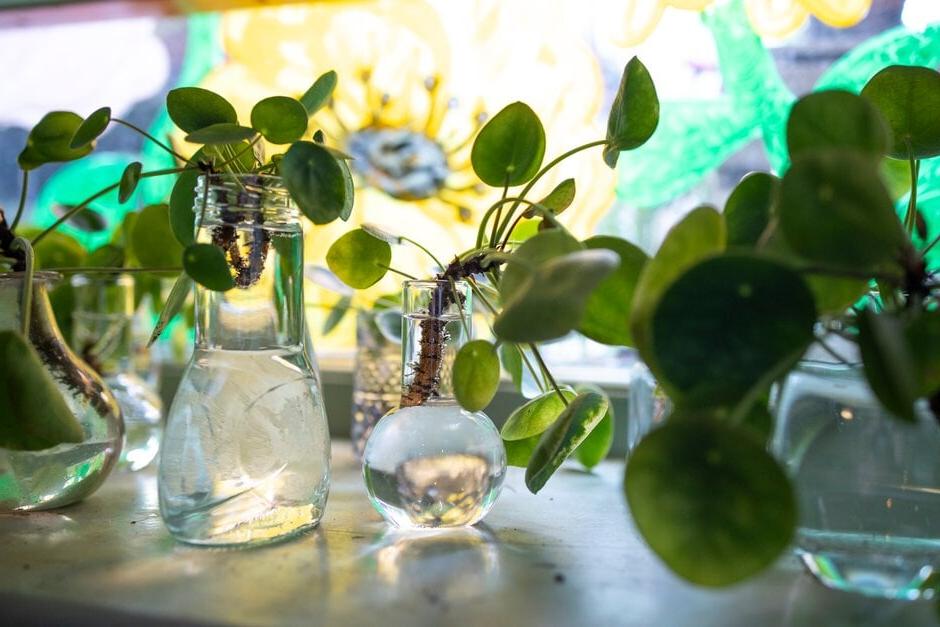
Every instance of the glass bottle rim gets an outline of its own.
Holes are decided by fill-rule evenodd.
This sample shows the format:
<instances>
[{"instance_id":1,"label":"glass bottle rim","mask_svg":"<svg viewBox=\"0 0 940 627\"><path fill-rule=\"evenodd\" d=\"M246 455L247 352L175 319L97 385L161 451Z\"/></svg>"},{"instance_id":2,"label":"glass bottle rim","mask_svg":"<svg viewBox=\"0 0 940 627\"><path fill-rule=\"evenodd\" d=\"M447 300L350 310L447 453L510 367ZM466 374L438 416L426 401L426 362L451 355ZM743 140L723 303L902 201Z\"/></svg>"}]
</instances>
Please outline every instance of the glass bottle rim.
<instances>
[{"instance_id":1,"label":"glass bottle rim","mask_svg":"<svg viewBox=\"0 0 940 627\"><path fill-rule=\"evenodd\" d=\"M451 281L444 279L409 279L403 281L402 284L403 289L432 289L441 286L449 286ZM458 280L454 280L454 282L458 287L463 288L469 287L469 283L465 280L462 279Z\"/></svg>"},{"instance_id":2,"label":"glass bottle rim","mask_svg":"<svg viewBox=\"0 0 940 627\"><path fill-rule=\"evenodd\" d=\"M206 212L221 215L229 213L242 215L264 215L266 219L277 221L299 221L300 213L293 199L284 185L282 177L277 175L246 173L213 173L198 175L194 194L194 203L197 209L204 200Z\"/></svg>"}]
</instances>

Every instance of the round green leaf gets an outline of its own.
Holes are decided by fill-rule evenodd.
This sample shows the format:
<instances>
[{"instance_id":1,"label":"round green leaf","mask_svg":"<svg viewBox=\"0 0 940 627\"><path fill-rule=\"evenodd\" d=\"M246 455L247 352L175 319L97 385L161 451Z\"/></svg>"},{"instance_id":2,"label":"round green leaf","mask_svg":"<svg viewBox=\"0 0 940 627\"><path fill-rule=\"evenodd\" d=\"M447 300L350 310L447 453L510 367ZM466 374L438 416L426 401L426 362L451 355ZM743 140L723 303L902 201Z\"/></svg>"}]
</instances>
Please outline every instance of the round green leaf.
<instances>
[{"instance_id":1,"label":"round green leaf","mask_svg":"<svg viewBox=\"0 0 940 627\"><path fill-rule=\"evenodd\" d=\"M528 239L512 252L512 261L507 262L499 283L499 290L503 301L510 299L525 283L540 263L559 256L584 249L584 246L566 231L559 229L544 231Z\"/></svg>"},{"instance_id":2,"label":"round green leaf","mask_svg":"<svg viewBox=\"0 0 940 627\"><path fill-rule=\"evenodd\" d=\"M230 144L235 144L241 141L251 139L257 134L254 129L231 123L218 123L199 129L188 134L185 138L187 142L207 145Z\"/></svg>"},{"instance_id":3,"label":"round green leaf","mask_svg":"<svg viewBox=\"0 0 940 627\"><path fill-rule=\"evenodd\" d=\"M329 269L347 285L356 289L365 289L377 283L386 273L391 260L391 248L388 243L371 235L362 229L356 229L341 236L328 250L326 259Z\"/></svg>"},{"instance_id":4,"label":"round green leaf","mask_svg":"<svg viewBox=\"0 0 940 627\"><path fill-rule=\"evenodd\" d=\"M803 257L815 263L855 269L870 269L896 260L907 238L894 210L893 203L879 176L877 161L857 153L844 151L808 152L794 162L782 181L779 204L779 225L791 249Z\"/></svg>"},{"instance_id":5,"label":"round green leaf","mask_svg":"<svg viewBox=\"0 0 940 627\"><path fill-rule=\"evenodd\" d=\"M108 224L104 216L100 213L88 207L86 207L67 218L67 223L80 231L91 233L98 233L107 230ZM54 204L51 211L58 217L61 217L74 207L70 205Z\"/></svg>"},{"instance_id":6,"label":"round green leaf","mask_svg":"<svg viewBox=\"0 0 940 627\"><path fill-rule=\"evenodd\" d=\"M634 149L642 145L651 137L659 122L659 102L653 81L647 69L637 57L633 57L626 65L608 117L607 143L603 151L603 158L609 167L614 168L621 151Z\"/></svg>"},{"instance_id":7,"label":"round green leaf","mask_svg":"<svg viewBox=\"0 0 940 627\"><path fill-rule=\"evenodd\" d=\"M213 291L226 291L233 288L235 284L230 267L226 259L225 253L219 247L206 243L194 243L186 247L183 253L183 266L188 276L201 285Z\"/></svg>"},{"instance_id":8,"label":"round green leaf","mask_svg":"<svg viewBox=\"0 0 940 627\"><path fill-rule=\"evenodd\" d=\"M604 416L576 449L575 456L581 464L590 469L596 466L606 458L613 444L614 438L614 422L613 405L608 402L608 409ZM598 386L591 384L577 385L578 391L593 391L603 396L603 392Z\"/></svg>"},{"instance_id":9,"label":"round green leaf","mask_svg":"<svg viewBox=\"0 0 940 627\"><path fill-rule=\"evenodd\" d=\"M473 340L460 347L453 364L452 379L455 398L464 409L472 412L484 410L496 394L500 379L500 365L498 356L494 345L486 340Z\"/></svg>"},{"instance_id":10,"label":"round green leaf","mask_svg":"<svg viewBox=\"0 0 940 627\"><path fill-rule=\"evenodd\" d=\"M522 375L523 363L521 349L515 345L510 343L501 343L498 350L500 360L503 368L512 381L514 386L518 391L522 390L523 373Z\"/></svg>"},{"instance_id":11,"label":"round green leaf","mask_svg":"<svg viewBox=\"0 0 940 627\"><path fill-rule=\"evenodd\" d=\"M171 90L167 95L166 102L168 113L173 122L183 131L189 133L212 125L224 123L237 124L237 114L233 106L224 97L205 89L194 87L182 87Z\"/></svg>"},{"instance_id":12,"label":"round green leaf","mask_svg":"<svg viewBox=\"0 0 940 627\"><path fill-rule=\"evenodd\" d=\"M678 575L696 584L706 586L726 586L750 577L772 564L791 542L797 520L795 497L784 472L750 431L732 427L705 417L672 418L664 427L655 430L641 441L628 460L625 478L625 491L631 513L639 531L654 552Z\"/></svg>"},{"instance_id":13,"label":"round green leaf","mask_svg":"<svg viewBox=\"0 0 940 627\"><path fill-rule=\"evenodd\" d=\"M142 163L135 161L127 165L122 174L119 182L118 195L118 199L119 203L123 203L127 201L136 189L139 182L142 170Z\"/></svg>"},{"instance_id":14,"label":"round green leaf","mask_svg":"<svg viewBox=\"0 0 940 627\"><path fill-rule=\"evenodd\" d=\"M503 444L506 450L507 464L511 466L524 468L527 467L536 448L540 439L540 435L536 435L529 438L521 440L504 440Z\"/></svg>"},{"instance_id":15,"label":"round green leaf","mask_svg":"<svg viewBox=\"0 0 940 627\"><path fill-rule=\"evenodd\" d=\"M869 309L864 309L858 317L858 342L867 381L878 399L891 414L913 423L916 419L914 404L918 396L918 369L905 334L905 326L901 319L890 313L875 314Z\"/></svg>"},{"instance_id":16,"label":"round green leaf","mask_svg":"<svg viewBox=\"0 0 940 627\"><path fill-rule=\"evenodd\" d=\"M64 233L57 231L52 231L39 242L34 248L36 263L37 268L44 269L72 267L82 266L88 253L76 239ZM39 232L25 229L22 235L26 237L32 237Z\"/></svg>"},{"instance_id":17,"label":"round green leaf","mask_svg":"<svg viewBox=\"0 0 940 627\"><path fill-rule=\"evenodd\" d=\"M503 310L494 321L494 332L501 339L512 342L536 342L559 338L576 329L582 320L588 297L601 281L619 265L619 257L610 250L583 250L554 258L540 265L523 286L505 302Z\"/></svg>"},{"instance_id":18,"label":"round green leaf","mask_svg":"<svg viewBox=\"0 0 940 627\"><path fill-rule=\"evenodd\" d=\"M512 412L501 429L501 437L507 441L513 441L527 439L541 434L555 422L565 407L563 403L556 392L552 390L530 400ZM574 398L576 393L568 388L561 391L569 400Z\"/></svg>"},{"instance_id":19,"label":"round green leaf","mask_svg":"<svg viewBox=\"0 0 940 627\"><path fill-rule=\"evenodd\" d=\"M770 173L756 172L747 175L741 180L729 196L723 212L727 233L727 246L735 246L750 247L756 244L768 225L779 190L780 180Z\"/></svg>"},{"instance_id":20,"label":"round green leaf","mask_svg":"<svg viewBox=\"0 0 940 627\"><path fill-rule=\"evenodd\" d=\"M569 178L560 183L545 197L537 203L555 215L559 215L570 206L575 197L576 191L576 184L575 179ZM538 216L538 211L534 208L530 207L523 212L525 218L532 218Z\"/></svg>"},{"instance_id":21,"label":"round green leaf","mask_svg":"<svg viewBox=\"0 0 940 627\"><path fill-rule=\"evenodd\" d=\"M134 255L142 267L161 268L179 267L182 254L182 248L174 237L170 226L168 205L164 204L149 205L141 210L134 224L131 236L131 247Z\"/></svg>"},{"instance_id":22,"label":"round green leaf","mask_svg":"<svg viewBox=\"0 0 940 627\"><path fill-rule=\"evenodd\" d=\"M919 383L918 396L930 396L940 389L940 311L935 311L922 312L906 325L905 336L915 364Z\"/></svg>"},{"instance_id":23,"label":"round green leaf","mask_svg":"<svg viewBox=\"0 0 940 627\"><path fill-rule=\"evenodd\" d=\"M791 110L786 129L787 145L792 158L808 151L822 149L847 149L869 154L879 158L886 153L891 143L890 132L884 119L877 109L867 100L855 94L840 90L829 90L812 93L798 100Z\"/></svg>"},{"instance_id":24,"label":"round green leaf","mask_svg":"<svg viewBox=\"0 0 940 627\"><path fill-rule=\"evenodd\" d=\"M628 320L636 286L640 274L648 259L647 255L640 249L624 239L610 236L596 236L585 240L584 244L589 249L606 249L614 252L620 257L620 263L616 270L601 282L588 298L586 309L578 330L587 337L603 344L628 346L632 344Z\"/></svg>"},{"instance_id":25,"label":"round green leaf","mask_svg":"<svg viewBox=\"0 0 940 627\"><path fill-rule=\"evenodd\" d=\"M774 261L748 254L733 253L707 259L692 267L676 280L663 295L652 317L653 350L659 370L659 380L675 402L703 406L729 406L737 403L758 384L796 362L812 340L816 314L812 293L797 273Z\"/></svg>"},{"instance_id":26,"label":"round green leaf","mask_svg":"<svg viewBox=\"0 0 940 627\"><path fill-rule=\"evenodd\" d=\"M486 123L475 139L471 153L472 166L478 177L485 183L494 187L513 186L525 183L534 177L541 165L545 149L545 133L541 122L533 110L527 105L520 101L507 106Z\"/></svg>"},{"instance_id":27,"label":"round green leaf","mask_svg":"<svg viewBox=\"0 0 940 627\"><path fill-rule=\"evenodd\" d=\"M111 120L111 111L110 107L102 107L91 114L82 122L76 131L70 142L70 148L74 149L78 149L88 145L100 136L105 131Z\"/></svg>"},{"instance_id":28,"label":"round green leaf","mask_svg":"<svg viewBox=\"0 0 940 627\"><path fill-rule=\"evenodd\" d=\"M275 144L286 144L298 140L306 132L308 120L308 114L302 103L293 98L282 96L273 96L259 101L253 108L251 112L251 126L269 141Z\"/></svg>"},{"instance_id":29,"label":"round green leaf","mask_svg":"<svg viewBox=\"0 0 940 627\"><path fill-rule=\"evenodd\" d=\"M293 143L280 162L279 169L287 189L303 213L315 224L327 224L338 218L347 219L353 203L353 190L351 174L345 164L338 160L324 147L312 142L301 141Z\"/></svg>"},{"instance_id":30,"label":"round green leaf","mask_svg":"<svg viewBox=\"0 0 940 627\"><path fill-rule=\"evenodd\" d=\"M877 107L892 130L894 142L889 156L906 160L911 152L914 158L929 158L940 154L940 116L936 115L940 108L940 73L928 67L905 66L895 65L883 69L873 76L862 90L861 95Z\"/></svg>"},{"instance_id":31,"label":"round green leaf","mask_svg":"<svg viewBox=\"0 0 940 627\"><path fill-rule=\"evenodd\" d=\"M46 163L65 162L81 158L91 152L93 148L90 144L75 148L71 148L71 141L84 120L74 112L55 111L46 114L30 132L27 138L26 145L18 157L18 164L24 170L32 170Z\"/></svg>"},{"instance_id":32,"label":"round green leaf","mask_svg":"<svg viewBox=\"0 0 940 627\"><path fill-rule=\"evenodd\" d=\"M338 81L337 73L331 70L318 77L314 83L300 99L300 100L306 111L307 115L311 116L324 106L332 96Z\"/></svg>"},{"instance_id":33,"label":"round green leaf","mask_svg":"<svg viewBox=\"0 0 940 627\"><path fill-rule=\"evenodd\" d=\"M88 267L109 268L116 268L123 267L125 263L125 251L123 247L112 244L106 244L91 252L85 260L84 265Z\"/></svg>"},{"instance_id":34,"label":"round green leaf","mask_svg":"<svg viewBox=\"0 0 940 627\"><path fill-rule=\"evenodd\" d=\"M561 413L556 421L541 438L531 458L526 470L526 484L531 492L537 493L560 466L587 437L607 412L609 402L605 396L591 391L586 391L578 394Z\"/></svg>"},{"instance_id":35,"label":"round green leaf","mask_svg":"<svg viewBox=\"0 0 940 627\"><path fill-rule=\"evenodd\" d=\"M195 202L195 190L200 174L195 169L180 173L172 189L169 201L169 214L171 229L176 239L181 245L186 246L194 242L195 220L194 206Z\"/></svg>"}]
</instances>

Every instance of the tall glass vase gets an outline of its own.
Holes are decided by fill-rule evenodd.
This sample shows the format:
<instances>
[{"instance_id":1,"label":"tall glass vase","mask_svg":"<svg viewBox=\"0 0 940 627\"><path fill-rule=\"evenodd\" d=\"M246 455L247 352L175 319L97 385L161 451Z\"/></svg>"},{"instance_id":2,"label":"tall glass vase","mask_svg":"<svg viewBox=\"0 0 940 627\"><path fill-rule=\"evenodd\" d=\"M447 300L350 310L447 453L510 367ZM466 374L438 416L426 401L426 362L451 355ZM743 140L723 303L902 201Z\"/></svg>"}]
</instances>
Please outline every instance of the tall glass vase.
<instances>
[{"instance_id":1,"label":"tall glass vase","mask_svg":"<svg viewBox=\"0 0 940 627\"><path fill-rule=\"evenodd\" d=\"M158 395L134 370L133 360L134 280L129 274L75 274L71 280L75 302L73 313L72 347L101 375L119 403L123 415L126 435L119 466L132 471L138 471L150 465L156 457L159 448L162 412L162 403Z\"/></svg>"},{"instance_id":2,"label":"tall glass vase","mask_svg":"<svg viewBox=\"0 0 940 627\"><path fill-rule=\"evenodd\" d=\"M34 276L32 302L28 340L51 375L58 390L82 427L85 438L81 443L68 443L37 451L16 451L0 448L0 511L23 511L47 509L64 506L81 500L95 491L108 475L120 455L124 430L118 403L97 374L70 350L61 334L52 312L48 294L48 287L60 278L58 274L38 271ZM23 324L20 307L24 273L0 274L0 330L20 330Z\"/></svg>"},{"instance_id":3,"label":"tall glass vase","mask_svg":"<svg viewBox=\"0 0 940 627\"><path fill-rule=\"evenodd\" d=\"M201 180L196 193L196 214L203 217L196 239L224 249L236 287L223 293L195 287L195 348L169 412L161 454L159 477L160 514L171 533L181 541L203 545L245 545L271 542L294 535L319 524L328 496L330 472L330 441L318 374L308 346L303 304L303 241L298 212L277 177L249 175Z\"/></svg>"},{"instance_id":4,"label":"tall glass vase","mask_svg":"<svg viewBox=\"0 0 940 627\"><path fill-rule=\"evenodd\" d=\"M475 524L488 513L500 493L506 469L506 453L498 432L489 418L481 412L469 412L461 408L454 399L451 378L453 359L472 333L471 292L464 281L453 284L443 281L409 281L404 284L402 331L402 388L400 406L381 419L366 443L363 464L364 478L373 506L392 525L405 528L436 527L455 527Z\"/></svg>"}]
</instances>

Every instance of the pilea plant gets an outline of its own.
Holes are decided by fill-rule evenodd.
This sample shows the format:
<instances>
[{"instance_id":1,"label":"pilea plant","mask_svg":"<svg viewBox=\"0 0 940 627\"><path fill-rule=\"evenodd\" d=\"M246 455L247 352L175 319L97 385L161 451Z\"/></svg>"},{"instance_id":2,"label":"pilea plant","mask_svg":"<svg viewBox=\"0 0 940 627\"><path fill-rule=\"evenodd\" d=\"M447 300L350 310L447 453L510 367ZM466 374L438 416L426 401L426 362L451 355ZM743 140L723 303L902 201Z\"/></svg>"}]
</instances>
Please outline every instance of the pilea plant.
<instances>
[{"instance_id":1,"label":"pilea plant","mask_svg":"<svg viewBox=\"0 0 940 627\"><path fill-rule=\"evenodd\" d=\"M792 165L780 177L760 172L745 177L729 196L723 214L710 207L697 207L670 231L655 256L642 265L627 320L633 342L676 407L665 423L642 440L629 460L625 478L626 494L636 526L655 552L677 573L701 585L726 585L748 577L772 563L791 542L797 521L796 502L790 481L765 448L773 421L767 405L773 384L783 378L814 343L840 361L848 361L833 343L836 337L857 344L866 379L881 404L898 420L913 422L917 403L940 419L940 318L937 276L926 260L940 238L930 240L917 204L920 161L940 154L940 74L929 68L893 66L876 73L859 94L827 90L804 97L793 106L785 130ZM907 193L908 199L899 216L893 200Z\"/></svg>"},{"instance_id":2,"label":"pilea plant","mask_svg":"<svg viewBox=\"0 0 940 627\"><path fill-rule=\"evenodd\" d=\"M0 213L0 259L7 270L26 273L20 300L24 312L30 311L32 277L37 252L48 246L49 254L39 256L45 269L66 273L129 272L144 274L178 275L150 340L155 340L184 303L194 281L212 290L222 291L251 285L265 262L267 243L261 238L253 239L247 251L235 243L235 228L215 227L211 243L196 243L193 236L202 217L194 211L198 178L204 177L263 189L277 175L302 213L316 225L348 218L353 206L353 182L344 154L325 145L322 132L307 137L310 116L329 103L338 78L331 70L318 78L301 97L275 96L263 99L252 107L249 126L240 125L235 108L222 96L201 88L181 87L167 93L166 110L189 144L201 146L191 157L124 120L113 116L110 107L102 107L84 118L73 112L57 111L46 114L30 132L17 161L23 173L20 201L11 223ZM140 134L173 157L177 167L146 171L139 161L128 164L119 179L75 205L63 209L50 227L29 231L20 226L25 207L30 172L48 163L70 162L93 152L97 138L111 126L122 126ZM35 351L26 340L29 315L24 315L24 332L0 331L3 385L12 388L0 396L0 446L12 449L46 448L63 442L66 434L74 435L74 419L62 404L51 403L60 413L36 410L46 399L30 390L51 390L52 381L36 359L19 360L18 353ZM103 196L117 192L118 203L127 203L142 180L154 177L175 177L168 203L152 205L126 215L112 242L88 254L56 255L75 242L56 230L67 221L95 229L101 217L88 207ZM286 146L286 150L265 157L265 141L271 146ZM201 206L205 208L209 185L203 185Z\"/></svg>"},{"instance_id":3,"label":"pilea plant","mask_svg":"<svg viewBox=\"0 0 940 627\"><path fill-rule=\"evenodd\" d=\"M482 182L501 191L501 197L482 214L474 246L442 263L423 243L367 224L340 237L328 250L327 265L345 284L357 289L369 288L390 271L412 278L392 266L393 245L413 245L426 252L440 285L427 319L422 320L421 346L413 380L402 393L401 406L420 405L434 395L444 366L440 353L445 329L438 315L459 296L454 283L467 280L477 301L488 314L496 341L478 340L465 343L454 360L451 374L456 400L468 411L482 410L494 398L500 378L500 363L519 386L525 369L540 386L541 393L514 411L501 431L510 464L526 467L526 485L537 493L563 461L576 450L582 462L591 467L606 455L612 440L608 398L597 388L572 389L558 384L541 356L538 343L559 338L577 330L604 343L625 344L630 338L624 322L637 268L647 257L628 241L613 237L592 237L580 242L563 224L560 216L574 201L577 182L568 178L552 189L537 190L539 181L562 161L585 150L598 149L607 165L614 168L620 152L644 145L659 123L659 105L653 81L644 65L634 57L626 66L609 115L606 137L574 148L544 163L545 133L537 114L521 101L506 106L481 128L471 149L472 168Z\"/></svg>"}]
</instances>

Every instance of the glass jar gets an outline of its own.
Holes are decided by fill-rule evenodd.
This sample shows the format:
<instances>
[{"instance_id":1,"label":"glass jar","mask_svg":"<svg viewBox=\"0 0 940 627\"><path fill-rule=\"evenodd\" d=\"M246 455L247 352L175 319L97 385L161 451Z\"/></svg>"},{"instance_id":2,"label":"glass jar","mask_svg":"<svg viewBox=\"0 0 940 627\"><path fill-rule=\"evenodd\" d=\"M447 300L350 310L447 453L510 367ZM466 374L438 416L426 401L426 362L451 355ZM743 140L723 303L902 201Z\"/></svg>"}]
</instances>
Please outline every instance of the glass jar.
<instances>
[{"instance_id":1,"label":"glass jar","mask_svg":"<svg viewBox=\"0 0 940 627\"><path fill-rule=\"evenodd\" d=\"M309 345L304 319L303 278L303 238L298 212L278 177L252 175L214 176L207 182L204 176L197 185L195 213L202 218L196 240L221 247L230 266L236 287L223 293L195 286L195 348L167 417L159 470L160 514L171 533L181 541L203 545L241 545L265 543L289 537L319 524L327 499L330 475L330 441L319 378Z\"/></svg>"},{"instance_id":2,"label":"glass jar","mask_svg":"<svg viewBox=\"0 0 940 627\"><path fill-rule=\"evenodd\" d=\"M136 472L148 466L155 460L159 448L162 412L162 403L159 397L134 370L134 280L129 274L75 274L71 280L75 302L72 317L72 348L101 375L121 406L125 427L125 440L118 466Z\"/></svg>"},{"instance_id":3,"label":"glass jar","mask_svg":"<svg viewBox=\"0 0 940 627\"><path fill-rule=\"evenodd\" d=\"M81 424L86 439L80 443L68 443L37 451L14 451L0 448L0 511L23 511L47 509L64 506L81 500L95 491L108 475L120 455L124 430L119 405L97 373L70 350L60 332L51 309L48 293L49 286L61 277L56 273L35 272L28 339L53 378L67 405ZM0 274L0 330L20 330L22 326L20 299L25 275L21 273Z\"/></svg>"},{"instance_id":4,"label":"glass jar","mask_svg":"<svg viewBox=\"0 0 940 627\"><path fill-rule=\"evenodd\" d=\"M399 408L391 411L379 421L366 444L363 463L364 478L373 506L392 525L405 528L454 527L475 524L487 514L499 496L506 470L506 453L497 429L484 413L463 410L454 399L451 380L452 363L460 347L470 338L472 321L471 295L467 282L409 281L404 284L402 331L402 390Z\"/></svg>"},{"instance_id":5,"label":"glass jar","mask_svg":"<svg viewBox=\"0 0 940 627\"><path fill-rule=\"evenodd\" d=\"M361 460L365 445L379 419L398 405L401 389L401 311L397 309L362 310L357 313L357 343L353 382L352 416L350 433L355 455ZM393 334L388 331L392 320L397 327Z\"/></svg>"},{"instance_id":6,"label":"glass jar","mask_svg":"<svg viewBox=\"0 0 940 627\"><path fill-rule=\"evenodd\" d=\"M829 587L887 598L914 599L925 593L921 586L940 565L940 425L924 405L918 408L916 423L906 423L890 415L875 398L860 366L813 359L803 361L789 376L779 391L775 402L776 426L771 446L794 480L800 515L795 548L807 567L819 580Z\"/></svg>"}]
</instances>

